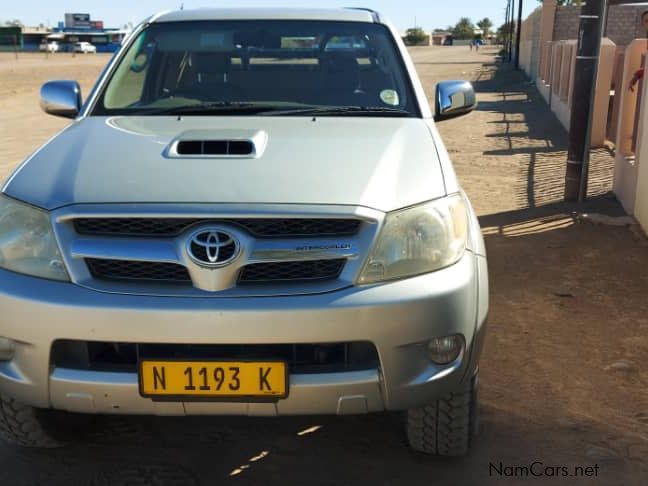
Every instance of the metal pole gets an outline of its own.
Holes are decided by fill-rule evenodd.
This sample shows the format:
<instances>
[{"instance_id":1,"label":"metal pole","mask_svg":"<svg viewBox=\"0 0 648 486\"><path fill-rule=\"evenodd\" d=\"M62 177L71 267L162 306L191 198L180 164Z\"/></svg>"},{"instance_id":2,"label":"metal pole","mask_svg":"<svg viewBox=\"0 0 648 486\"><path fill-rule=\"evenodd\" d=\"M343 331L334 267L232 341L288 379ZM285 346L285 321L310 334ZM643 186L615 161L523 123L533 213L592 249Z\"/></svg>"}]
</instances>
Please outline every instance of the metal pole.
<instances>
[{"instance_id":1,"label":"metal pole","mask_svg":"<svg viewBox=\"0 0 648 486\"><path fill-rule=\"evenodd\" d=\"M514 21L515 17L515 5L514 0L511 0L511 15L509 37L509 45L508 58L508 62L512 62L512 53L513 33L515 29L515 25Z\"/></svg>"},{"instance_id":2,"label":"metal pole","mask_svg":"<svg viewBox=\"0 0 648 486\"><path fill-rule=\"evenodd\" d=\"M606 0L589 0L581 8L579 33L575 66L573 90L573 98L571 112L564 197L565 201L575 201L582 200L587 190L587 171L587 160L589 156L589 121L592 115L593 97L595 93L596 73L598 62Z\"/></svg>"},{"instance_id":3,"label":"metal pole","mask_svg":"<svg viewBox=\"0 0 648 486\"><path fill-rule=\"evenodd\" d=\"M580 183L579 194L579 202L583 202L587 197L589 169L591 139L594 111L592 107L589 114L586 135L586 147L585 157L583 161L583 170ZM600 50L601 40L606 36L609 11L609 5L603 7L599 30L599 45L596 57L600 57ZM594 77L592 91L590 97L590 107L594 106L596 94L596 88L598 77L599 63L599 59L597 59L594 70ZM605 5L607 0L603 0Z\"/></svg>"},{"instance_id":4,"label":"metal pole","mask_svg":"<svg viewBox=\"0 0 648 486\"><path fill-rule=\"evenodd\" d=\"M523 0L519 0L518 8L518 12L517 31L516 38L515 61L515 69L519 69L520 48L521 34L522 14Z\"/></svg>"},{"instance_id":5,"label":"metal pole","mask_svg":"<svg viewBox=\"0 0 648 486\"><path fill-rule=\"evenodd\" d=\"M510 6L511 0L507 0L506 12L505 17L504 29L505 29L507 28L509 20ZM504 30L504 36L505 36L503 41L505 50L507 51L507 44L506 37L507 35L506 30Z\"/></svg>"}]
</instances>

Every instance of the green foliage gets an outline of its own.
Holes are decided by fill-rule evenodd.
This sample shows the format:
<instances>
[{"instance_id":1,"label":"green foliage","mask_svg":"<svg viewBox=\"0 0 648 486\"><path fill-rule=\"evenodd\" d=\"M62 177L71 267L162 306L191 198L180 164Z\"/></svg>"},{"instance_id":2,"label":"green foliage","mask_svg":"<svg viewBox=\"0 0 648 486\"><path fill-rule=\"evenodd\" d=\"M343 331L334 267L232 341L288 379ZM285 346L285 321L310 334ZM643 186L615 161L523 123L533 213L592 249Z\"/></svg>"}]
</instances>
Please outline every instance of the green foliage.
<instances>
[{"instance_id":1,"label":"green foliage","mask_svg":"<svg viewBox=\"0 0 648 486\"><path fill-rule=\"evenodd\" d=\"M493 26L493 24L491 20L487 17L477 22L476 26L477 25L480 29L482 29L484 37L488 37L490 33Z\"/></svg>"},{"instance_id":2,"label":"green foliage","mask_svg":"<svg viewBox=\"0 0 648 486\"><path fill-rule=\"evenodd\" d=\"M406 30L405 40L408 45L416 45L424 42L427 37L426 33L424 32L422 28L414 27L416 28L410 28Z\"/></svg>"},{"instance_id":3,"label":"green foliage","mask_svg":"<svg viewBox=\"0 0 648 486\"><path fill-rule=\"evenodd\" d=\"M511 22L507 22L498 28L496 35L496 39L497 43L505 43L508 39L515 27L515 23Z\"/></svg>"},{"instance_id":4,"label":"green foliage","mask_svg":"<svg viewBox=\"0 0 648 486\"><path fill-rule=\"evenodd\" d=\"M452 31L453 36L458 39L469 39L473 38L474 34L474 25L470 19L466 17L462 17L453 28Z\"/></svg>"}]
</instances>

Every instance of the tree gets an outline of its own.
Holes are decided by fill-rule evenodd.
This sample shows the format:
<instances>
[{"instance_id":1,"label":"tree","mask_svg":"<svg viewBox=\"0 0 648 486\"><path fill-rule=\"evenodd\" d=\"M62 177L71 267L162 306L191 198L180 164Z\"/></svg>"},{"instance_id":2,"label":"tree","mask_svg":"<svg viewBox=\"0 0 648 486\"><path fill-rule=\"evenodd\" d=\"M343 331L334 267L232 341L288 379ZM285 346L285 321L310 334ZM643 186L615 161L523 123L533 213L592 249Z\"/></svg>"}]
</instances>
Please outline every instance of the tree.
<instances>
[{"instance_id":1,"label":"tree","mask_svg":"<svg viewBox=\"0 0 648 486\"><path fill-rule=\"evenodd\" d=\"M496 39L497 43L502 44L506 43L508 41L512 31L514 29L515 23L511 22L507 22L498 28L496 35Z\"/></svg>"},{"instance_id":2,"label":"tree","mask_svg":"<svg viewBox=\"0 0 648 486\"><path fill-rule=\"evenodd\" d=\"M452 30L453 36L458 39L472 39L474 35L474 25L470 19L466 17L462 17L457 23Z\"/></svg>"},{"instance_id":3,"label":"tree","mask_svg":"<svg viewBox=\"0 0 648 486\"><path fill-rule=\"evenodd\" d=\"M487 17L477 22L477 26L483 31L483 36L486 37L490 34L493 24L491 20Z\"/></svg>"},{"instance_id":4,"label":"tree","mask_svg":"<svg viewBox=\"0 0 648 486\"><path fill-rule=\"evenodd\" d=\"M13 19L15 20L7 21L6 20L5 25L8 26L12 26L23 27L24 24L19 20L17 19Z\"/></svg>"},{"instance_id":5,"label":"tree","mask_svg":"<svg viewBox=\"0 0 648 486\"><path fill-rule=\"evenodd\" d=\"M422 28L414 27L416 28L410 28L406 30L405 40L408 45L417 45L423 43L427 37L426 33L424 32Z\"/></svg>"}]
</instances>

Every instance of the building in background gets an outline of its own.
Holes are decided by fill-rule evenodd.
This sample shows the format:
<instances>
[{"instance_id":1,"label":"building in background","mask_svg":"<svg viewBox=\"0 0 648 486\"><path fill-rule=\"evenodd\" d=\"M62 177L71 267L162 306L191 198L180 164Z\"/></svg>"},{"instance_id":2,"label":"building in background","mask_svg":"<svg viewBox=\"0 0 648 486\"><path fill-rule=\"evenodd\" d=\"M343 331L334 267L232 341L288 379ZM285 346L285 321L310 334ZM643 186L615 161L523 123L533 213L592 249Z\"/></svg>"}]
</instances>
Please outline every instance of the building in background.
<instances>
[{"instance_id":1,"label":"building in background","mask_svg":"<svg viewBox=\"0 0 648 486\"><path fill-rule=\"evenodd\" d=\"M64 21L58 23L58 25L48 37L51 40L55 40L61 44L63 50L68 51L72 51L75 43L80 42L88 42L92 44L97 48L97 52L114 52L118 50L125 36L128 34L129 30L116 28L105 28L103 20L94 20L89 13L66 13L64 16Z\"/></svg>"},{"instance_id":2,"label":"building in background","mask_svg":"<svg viewBox=\"0 0 648 486\"><path fill-rule=\"evenodd\" d=\"M131 29L111 28L105 28L103 20L93 20L89 13L65 13L63 21L58 22L58 26L52 29L42 26L37 27L11 26L0 27L0 51L38 51L41 43L56 41L59 45L61 51L72 52L75 42L89 42L97 48L97 52L114 52L118 50L125 36L129 33Z\"/></svg>"},{"instance_id":3,"label":"building in background","mask_svg":"<svg viewBox=\"0 0 648 486\"><path fill-rule=\"evenodd\" d=\"M23 42L22 27L18 26L2 26L0 29L0 51L8 51L23 50Z\"/></svg>"},{"instance_id":4,"label":"building in background","mask_svg":"<svg viewBox=\"0 0 648 486\"><path fill-rule=\"evenodd\" d=\"M442 31L436 31L431 34L432 38L432 45L438 45L440 46L445 45L452 45L452 35L450 32Z\"/></svg>"}]
</instances>

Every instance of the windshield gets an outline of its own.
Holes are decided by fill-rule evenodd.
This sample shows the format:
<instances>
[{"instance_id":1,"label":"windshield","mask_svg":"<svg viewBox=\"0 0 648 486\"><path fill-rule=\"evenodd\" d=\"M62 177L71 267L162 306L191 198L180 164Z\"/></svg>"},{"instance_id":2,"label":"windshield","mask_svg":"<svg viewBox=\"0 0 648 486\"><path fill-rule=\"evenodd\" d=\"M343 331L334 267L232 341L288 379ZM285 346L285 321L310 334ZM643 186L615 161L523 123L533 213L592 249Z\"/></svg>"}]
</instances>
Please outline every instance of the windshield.
<instances>
[{"instance_id":1,"label":"windshield","mask_svg":"<svg viewBox=\"0 0 648 486\"><path fill-rule=\"evenodd\" d=\"M395 43L388 29L378 24L353 22L310 21L194 21L186 22L155 23L143 30L130 46L101 92L92 115L144 114L149 115L182 114L186 107L187 114L230 114L235 106L244 115L264 112L307 113L309 108L334 108L320 111L322 115L335 114L337 107L348 108L346 114L361 114L364 108L372 108L374 115L399 112L407 116L419 116L408 77Z\"/></svg>"}]
</instances>

